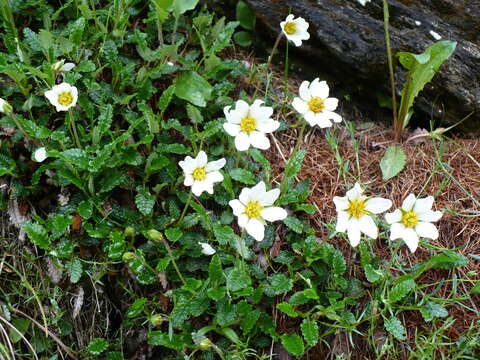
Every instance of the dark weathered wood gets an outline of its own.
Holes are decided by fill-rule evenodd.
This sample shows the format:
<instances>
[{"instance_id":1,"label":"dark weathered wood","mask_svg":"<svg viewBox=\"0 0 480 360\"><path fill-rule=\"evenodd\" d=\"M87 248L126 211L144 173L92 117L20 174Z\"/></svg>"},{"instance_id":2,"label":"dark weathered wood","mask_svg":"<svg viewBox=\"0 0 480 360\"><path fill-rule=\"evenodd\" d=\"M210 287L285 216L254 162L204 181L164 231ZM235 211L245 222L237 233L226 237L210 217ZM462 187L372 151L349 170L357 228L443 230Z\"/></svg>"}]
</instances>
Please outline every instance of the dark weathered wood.
<instances>
[{"instance_id":1,"label":"dark weathered wood","mask_svg":"<svg viewBox=\"0 0 480 360\"><path fill-rule=\"evenodd\" d=\"M383 24L383 9L382 0L373 0L364 7L355 0L245 0L257 16L259 25L267 30L272 38L279 32L279 22L285 18L290 9L293 14L305 18L310 24L311 39L295 50L324 73L331 73L351 89L361 91L363 96L375 98L376 90L380 88L388 93L389 85ZM430 31L437 33L444 39L455 40L458 44L456 52L442 67L438 73L416 101L416 110L422 112L430 118L431 114L443 120L443 124L453 124L472 112L475 114L467 121L469 129L478 130L480 122L480 0L390 0L390 29L392 45L394 54L399 51L422 52L435 41ZM398 65L396 69L398 82L403 83L403 69ZM397 89L399 94L401 89L399 84Z\"/></svg>"}]
</instances>

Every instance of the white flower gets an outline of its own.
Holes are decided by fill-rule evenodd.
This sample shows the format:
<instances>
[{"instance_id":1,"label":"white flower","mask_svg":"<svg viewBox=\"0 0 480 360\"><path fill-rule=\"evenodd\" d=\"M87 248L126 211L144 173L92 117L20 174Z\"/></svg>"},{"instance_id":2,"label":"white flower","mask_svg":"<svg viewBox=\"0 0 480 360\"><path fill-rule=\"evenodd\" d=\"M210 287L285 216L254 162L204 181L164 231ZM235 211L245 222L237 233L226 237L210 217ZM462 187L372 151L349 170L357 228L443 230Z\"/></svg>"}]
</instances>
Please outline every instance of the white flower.
<instances>
[{"instance_id":1,"label":"white flower","mask_svg":"<svg viewBox=\"0 0 480 360\"><path fill-rule=\"evenodd\" d=\"M65 60L61 60L52 65L52 69L57 72L67 72L73 69L76 65L73 63L65 63Z\"/></svg>"},{"instance_id":2,"label":"white flower","mask_svg":"<svg viewBox=\"0 0 480 360\"><path fill-rule=\"evenodd\" d=\"M64 82L60 84L53 86L53 88L45 92L45 97L49 100L51 104L55 106L57 111L66 111L75 106L78 98L78 92L76 87Z\"/></svg>"},{"instance_id":3,"label":"white flower","mask_svg":"<svg viewBox=\"0 0 480 360\"><path fill-rule=\"evenodd\" d=\"M227 162L224 158L216 161L208 162L207 154L203 151L200 151L195 159L189 156L188 156L182 161L179 162L179 166L183 169L185 175L184 186L192 186L192 191L196 196L200 196L205 191L213 195L213 187L214 183L223 181L224 177L219 171Z\"/></svg>"},{"instance_id":4,"label":"white flower","mask_svg":"<svg viewBox=\"0 0 480 360\"><path fill-rule=\"evenodd\" d=\"M378 229L371 215L372 214L379 214L389 209L393 205L390 200L378 197L374 198L369 198L363 195L363 191L358 183L355 183L354 187L346 192L346 197L339 197L335 196L333 200L335 204L338 215L336 229L337 232L347 232L348 238L351 245L355 248L359 243L362 232L369 237L375 239L378 237Z\"/></svg>"},{"instance_id":5,"label":"white flower","mask_svg":"<svg viewBox=\"0 0 480 360\"><path fill-rule=\"evenodd\" d=\"M296 111L303 115L306 121L312 126L319 125L321 128L332 127L332 120L337 123L342 121L342 117L333 111L338 107L338 98L329 97L329 88L326 81L319 81L318 77L311 82L303 81L299 89L299 93L300 97L295 97L292 104Z\"/></svg>"},{"instance_id":6,"label":"white flower","mask_svg":"<svg viewBox=\"0 0 480 360\"><path fill-rule=\"evenodd\" d=\"M364 6L369 2L372 0L357 0L357 2L361 4L363 6Z\"/></svg>"},{"instance_id":7,"label":"white flower","mask_svg":"<svg viewBox=\"0 0 480 360\"><path fill-rule=\"evenodd\" d=\"M272 206L280 194L280 189L275 189L267 191L263 181L251 188L243 188L238 199L232 200L229 203L233 210L233 214L238 217L238 224L241 228L245 228L248 234L258 241L262 241L264 237L264 233L266 221L271 222L287 218L287 213L283 208Z\"/></svg>"},{"instance_id":8,"label":"white flower","mask_svg":"<svg viewBox=\"0 0 480 360\"><path fill-rule=\"evenodd\" d=\"M212 255L216 253L216 251L212 246L207 243L201 242L199 242L199 244L202 248L202 252L203 254L208 256Z\"/></svg>"},{"instance_id":9,"label":"white flower","mask_svg":"<svg viewBox=\"0 0 480 360\"><path fill-rule=\"evenodd\" d=\"M438 238L439 234L437 228L431 223L437 221L443 216L442 212L431 210L434 200L433 196L428 196L425 198L417 199L414 194L410 194L403 202L402 207L391 213L384 214L387 223L391 224L390 240L402 239L409 248L412 253L417 249L419 241L419 237L429 238L434 240Z\"/></svg>"},{"instance_id":10,"label":"white flower","mask_svg":"<svg viewBox=\"0 0 480 360\"><path fill-rule=\"evenodd\" d=\"M12 107L8 102L1 98L0 99L0 112L8 114L12 112Z\"/></svg>"},{"instance_id":11,"label":"white flower","mask_svg":"<svg viewBox=\"0 0 480 360\"><path fill-rule=\"evenodd\" d=\"M36 150L35 151L33 155L34 160L38 162L43 162L48 156L45 147L41 147Z\"/></svg>"},{"instance_id":12,"label":"white flower","mask_svg":"<svg viewBox=\"0 0 480 360\"><path fill-rule=\"evenodd\" d=\"M268 137L264 134L271 133L279 128L280 123L272 119L273 109L270 107L262 106L263 101L257 100L251 105L242 100L238 100L235 105L235 110L231 109L231 106L225 106L224 111L227 121L223 126L226 132L230 135L235 137L235 146L238 151L245 151L251 146L259 149L266 150L271 146Z\"/></svg>"},{"instance_id":13,"label":"white flower","mask_svg":"<svg viewBox=\"0 0 480 360\"><path fill-rule=\"evenodd\" d=\"M290 14L284 21L280 23L281 28L283 33L284 33L288 40L292 41L297 47L302 45L302 40L308 40L310 37L310 33L309 35L308 30L309 24L303 18L299 17L295 20L294 15Z\"/></svg>"}]
</instances>

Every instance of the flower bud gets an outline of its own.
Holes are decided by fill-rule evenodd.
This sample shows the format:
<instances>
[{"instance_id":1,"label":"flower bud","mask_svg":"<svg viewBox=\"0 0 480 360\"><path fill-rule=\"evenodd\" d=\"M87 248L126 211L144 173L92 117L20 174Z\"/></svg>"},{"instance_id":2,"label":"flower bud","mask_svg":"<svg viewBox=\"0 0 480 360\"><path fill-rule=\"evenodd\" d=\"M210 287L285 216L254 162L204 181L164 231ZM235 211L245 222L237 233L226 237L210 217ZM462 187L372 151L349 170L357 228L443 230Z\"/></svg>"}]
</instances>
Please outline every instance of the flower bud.
<instances>
[{"instance_id":1,"label":"flower bud","mask_svg":"<svg viewBox=\"0 0 480 360\"><path fill-rule=\"evenodd\" d=\"M199 344L199 348L203 351L209 351L213 344L209 338L204 338Z\"/></svg>"},{"instance_id":2,"label":"flower bud","mask_svg":"<svg viewBox=\"0 0 480 360\"><path fill-rule=\"evenodd\" d=\"M123 254L122 259L125 261L129 261L134 259L135 258L135 254L132 252L127 252Z\"/></svg>"},{"instance_id":3,"label":"flower bud","mask_svg":"<svg viewBox=\"0 0 480 360\"><path fill-rule=\"evenodd\" d=\"M158 241L162 241L163 239L163 238L162 234L158 231L154 229L152 229L147 232L148 236L151 240Z\"/></svg>"},{"instance_id":4,"label":"flower bud","mask_svg":"<svg viewBox=\"0 0 480 360\"><path fill-rule=\"evenodd\" d=\"M12 113L13 109L11 105L6 101L4 99L0 98L0 112L7 114L8 114Z\"/></svg>"},{"instance_id":5,"label":"flower bud","mask_svg":"<svg viewBox=\"0 0 480 360\"><path fill-rule=\"evenodd\" d=\"M33 159L37 162L43 162L48 156L45 147L41 147L36 150L33 155Z\"/></svg>"},{"instance_id":6,"label":"flower bud","mask_svg":"<svg viewBox=\"0 0 480 360\"><path fill-rule=\"evenodd\" d=\"M61 61L58 61L52 65L52 70L56 72L59 72L62 67L64 64L64 60L59 60Z\"/></svg>"},{"instance_id":7,"label":"flower bud","mask_svg":"<svg viewBox=\"0 0 480 360\"><path fill-rule=\"evenodd\" d=\"M164 322L165 320L161 315L157 314L153 315L152 315L149 320L153 327L154 326L158 326Z\"/></svg>"}]
</instances>

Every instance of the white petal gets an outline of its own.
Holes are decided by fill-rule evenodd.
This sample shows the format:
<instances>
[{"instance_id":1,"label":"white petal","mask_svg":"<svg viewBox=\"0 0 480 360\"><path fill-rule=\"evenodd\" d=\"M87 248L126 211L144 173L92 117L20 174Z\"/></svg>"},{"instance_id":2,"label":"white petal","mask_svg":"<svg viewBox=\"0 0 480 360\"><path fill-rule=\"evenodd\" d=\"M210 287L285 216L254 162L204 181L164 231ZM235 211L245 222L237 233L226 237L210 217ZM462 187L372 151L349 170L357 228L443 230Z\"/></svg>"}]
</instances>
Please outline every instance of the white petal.
<instances>
[{"instance_id":1,"label":"white petal","mask_svg":"<svg viewBox=\"0 0 480 360\"><path fill-rule=\"evenodd\" d=\"M324 100L324 105L326 110L333 111L337 108L338 104L338 99L336 98L328 98Z\"/></svg>"},{"instance_id":2,"label":"white petal","mask_svg":"<svg viewBox=\"0 0 480 360\"><path fill-rule=\"evenodd\" d=\"M252 192L250 188L243 188L240 193L239 197L239 201L245 205L250 201L251 195L250 197L251 192Z\"/></svg>"},{"instance_id":3,"label":"white petal","mask_svg":"<svg viewBox=\"0 0 480 360\"><path fill-rule=\"evenodd\" d=\"M411 228L406 228L403 232L403 236L402 237L404 241L409 248L412 253L416 250L418 246L419 240L417 233Z\"/></svg>"},{"instance_id":4,"label":"white petal","mask_svg":"<svg viewBox=\"0 0 480 360\"><path fill-rule=\"evenodd\" d=\"M333 199L333 201L336 207L336 211L346 210L349 206L349 202L347 197L342 197L334 196Z\"/></svg>"},{"instance_id":5,"label":"white petal","mask_svg":"<svg viewBox=\"0 0 480 360\"><path fill-rule=\"evenodd\" d=\"M305 120L308 122L310 126L314 126L317 125L317 118L315 113L310 110L308 110L304 115Z\"/></svg>"},{"instance_id":6,"label":"white petal","mask_svg":"<svg viewBox=\"0 0 480 360\"><path fill-rule=\"evenodd\" d=\"M378 197L374 198L371 198L365 201L365 205L366 205L365 209L370 212L374 214L379 214L386 211L392 206L392 202L391 200Z\"/></svg>"},{"instance_id":7,"label":"white petal","mask_svg":"<svg viewBox=\"0 0 480 360\"><path fill-rule=\"evenodd\" d=\"M199 242L199 244L202 248L202 253L205 255L209 256L215 254L216 251L215 250L212 246L207 243Z\"/></svg>"},{"instance_id":8,"label":"white petal","mask_svg":"<svg viewBox=\"0 0 480 360\"><path fill-rule=\"evenodd\" d=\"M326 82L327 81L319 81L319 78L315 78L310 85L310 92L312 96L319 97L323 99L327 99L329 94L329 88Z\"/></svg>"},{"instance_id":9,"label":"white petal","mask_svg":"<svg viewBox=\"0 0 480 360\"><path fill-rule=\"evenodd\" d=\"M235 105L235 110L240 117L241 118L243 118L247 116L249 112L250 108L250 105L246 102L243 100L238 100Z\"/></svg>"},{"instance_id":10,"label":"white petal","mask_svg":"<svg viewBox=\"0 0 480 360\"><path fill-rule=\"evenodd\" d=\"M304 114L309 111L309 107L306 101L305 101L298 97L295 97L292 103L293 108L299 113L302 114Z\"/></svg>"},{"instance_id":11,"label":"white petal","mask_svg":"<svg viewBox=\"0 0 480 360\"><path fill-rule=\"evenodd\" d=\"M252 146L259 149L264 150L268 149L270 147L270 143L269 139L265 135L265 134L258 131L254 131L249 134L249 136L250 142Z\"/></svg>"},{"instance_id":12,"label":"white petal","mask_svg":"<svg viewBox=\"0 0 480 360\"><path fill-rule=\"evenodd\" d=\"M222 168L223 168L226 163L226 159L223 158L218 160L209 162L205 167L206 172L216 171L221 169Z\"/></svg>"},{"instance_id":13,"label":"white petal","mask_svg":"<svg viewBox=\"0 0 480 360\"><path fill-rule=\"evenodd\" d=\"M204 167L207 165L208 159L208 158L205 152L204 151L200 151L195 159L196 161L196 166L199 167Z\"/></svg>"},{"instance_id":14,"label":"white petal","mask_svg":"<svg viewBox=\"0 0 480 360\"><path fill-rule=\"evenodd\" d=\"M395 223L391 225L390 230L390 240L394 240L399 239L404 237L405 226L401 223Z\"/></svg>"},{"instance_id":15,"label":"white petal","mask_svg":"<svg viewBox=\"0 0 480 360\"><path fill-rule=\"evenodd\" d=\"M224 130L230 135L233 136L237 136L241 130L239 125L234 123L226 122L228 123L224 123L223 126Z\"/></svg>"},{"instance_id":16,"label":"white petal","mask_svg":"<svg viewBox=\"0 0 480 360\"><path fill-rule=\"evenodd\" d=\"M240 228L245 228L249 220L249 217L245 214L240 214L238 217L237 221Z\"/></svg>"},{"instance_id":17,"label":"white petal","mask_svg":"<svg viewBox=\"0 0 480 360\"><path fill-rule=\"evenodd\" d=\"M417 199L412 210L416 213L423 213L428 211L431 210L434 200L435 199L431 196L427 196L426 198Z\"/></svg>"},{"instance_id":18,"label":"white petal","mask_svg":"<svg viewBox=\"0 0 480 360\"><path fill-rule=\"evenodd\" d=\"M385 218L388 224L391 224L400 222L402 218L402 214L400 210L398 209L394 211L395 212L385 214Z\"/></svg>"},{"instance_id":19,"label":"white petal","mask_svg":"<svg viewBox=\"0 0 480 360\"><path fill-rule=\"evenodd\" d=\"M329 120L327 116L325 116L325 111L322 113L320 113L316 114L316 125L317 125L321 128L328 128L332 126L332 122Z\"/></svg>"},{"instance_id":20,"label":"white petal","mask_svg":"<svg viewBox=\"0 0 480 360\"><path fill-rule=\"evenodd\" d=\"M290 22L294 20L294 15L292 14L290 14L286 17L285 22Z\"/></svg>"},{"instance_id":21,"label":"white petal","mask_svg":"<svg viewBox=\"0 0 480 360\"><path fill-rule=\"evenodd\" d=\"M268 207L261 210L261 217L268 221L272 222L285 219L288 216L287 211L282 208L278 207Z\"/></svg>"},{"instance_id":22,"label":"white petal","mask_svg":"<svg viewBox=\"0 0 480 360\"><path fill-rule=\"evenodd\" d=\"M235 199L230 201L229 200L229 205L232 209L235 216L239 216L244 213L245 209L244 203L243 205L242 202L237 199Z\"/></svg>"},{"instance_id":23,"label":"white petal","mask_svg":"<svg viewBox=\"0 0 480 360\"><path fill-rule=\"evenodd\" d=\"M188 186L192 186L195 181L191 175L185 175L184 184L184 185L190 187Z\"/></svg>"},{"instance_id":24,"label":"white petal","mask_svg":"<svg viewBox=\"0 0 480 360\"><path fill-rule=\"evenodd\" d=\"M302 101L303 99L306 103L307 102L311 99L310 89L309 91L310 82L308 81L303 81L300 86L299 89L299 94ZM295 99L294 100L295 102Z\"/></svg>"},{"instance_id":25,"label":"white petal","mask_svg":"<svg viewBox=\"0 0 480 360\"><path fill-rule=\"evenodd\" d=\"M46 147L41 147L36 150L33 155L34 160L38 162L43 162L48 156L47 157L47 152L45 148Z\"/></svg>"},{"instance_id":26,"label":"white petal","mask_svg":"<svg viewBox=\"0 0 480 360\"><path fill-rule=\"evenodd\" d=\"M281 124L277 121L273 120L262 120L257 123L257 130L258 130L264 133L271 133L278 129L278 128L280 125Z\"/></svg>"},{"instance_id":27,"label":"white petal","mask_svg":"<svg viewBox=\"0 0 480 360\"><path fill-rule=\"evenodd\" d=\"M357 219L355 218L351 218L348 223L347 232L348 238L350 243L352 247L356 247L359 243L361 234L359 224Z\"/></svg>"},{"instance_id":28,"label":"white petal","mask_svg":"<svg viewBox=\"0 0 480 360\"><path fill-rule=\"evenodd\" d=\"M338 114L334 112L328 110L324 110L323 112L324 116L328 118L330 121L330 119L337 123L341 122L342 121L342 117Z\"/></svg>"},{"instance_id":29,"label":"white petal","mask_svg":"<svg viewBox=\"0 0 480 360\"><path fill-rule=\"evenodd\" d=\"M287 35L287 39L293 42L296 47L298 47L302 45L302 39L294 34L292 35Z\"/></svg>"},{"instance_id":30,"label":"white petal","mask_svg":"<svg viewBox=\"0 0 480 360\"><path fill-rule=\"evenodd\" d=\"M375 223L371 217L372 216L364 215L359 220L359 227L361 231L362 232L369 237L375 240L378 236L378 229Z\"/></svg>"},{"instance_id":31,"label":"white petal","mask_svg":"<svg viewBox=\"0 0 480 360\"><path fill-rule=\"evenodd\" d=\"M56 106L58 103L58 95L56 91L52 89L45 92L44 95L49 101L52 105Z\"/></svg>"},{"instance_id":32,"label":"white petal","mask_svg":"<svg viewBox=\"0 0 480 360\"><path fill-rule=\"evenodd\" d=\"M249 198L250 201L259 201L265 196L266 192L266 186L264 182L262 181L258 183L258 184L251 188L251 190Z\"/></svg>"},{"instance_id":33,"label":"white petal","mask_svg":"<svg viewBox=\"0 0 480 360\"><path fill-rule=\"evenodd\" d=\"M271 190L266 192L262 194L261 195L259 199L260 204L263 206L271 206L278 198L280 194L280 189L273 189Z\"/></svg>"},{"instance_id":34,"label":"white petal","mask_svg":"<svg viewBox=\"0 0 480 360\"><path fill-rule=\"evenodd\" d=\"M346 192L346 196L350 201L355 200L361 199L363 191L359 183L357 182L356 182L353 188L349 190Z\"/></svg>"},{"instance_id":35,"label":"white petal","mask_svg":"<svg viewBox=\"0 0 480 360\"><path fill-rule=\"evenodd\" d=\"M272 116L273 112L273 108L271 107L266 106L262 106L257 102L263 103L263 101L257 100L256 100L252 106L250 108L249 115L258 121L268 119Z\"/></svg>"},{"instance_id":36,"label":"white petal","mask_svg":"<svg viewBox=\"0 0 480 360\"><path fill-rule=\"evenodd\" d=\"M183 170L185 174L191 174L196 168L196 160L189 156L187 156L183 161L179 161L179 165Z\"/></svg>"},{"instance_id":37,"label":"white petal","mask_svg":"<svg viewBox=\"0 0 480 360\"><path fill-rule=\"evenodd\" d=\"M67 72L71 70L75 67L75 64L73 63L65 63L60 69L60 71L65 72Z\"/></svg>"},{"instance_id":38,"label":"white petal","mask_svg":"<svg viewBox=\"0 0 480 360\"><path fill-rule=\"evenodd\" d=\"M223 181L224 178L222 174L218 171L214 171L212 172L208 172L204 181L208 182L213 184L214 183Z\"/></svg>"},{"instance_id":39,"label":"white petal","mask_svg":"<svg viewBox=\"0 0 480 360\"><path fill-rule=\"evenodd\" d=\"M409 194L402 204L402 209L406 211L411 211L415 203L416 198L414 194Z\"/></svg>"},{"instance_id":40,"label":"white petal","mask_svg":"<svg viewBox=\"0 0 480 360\"><path fill-rule=\"evenodd\" d=\"M250 146L250 140L248 135L244 132L240 132L235 138L235 146L238 151L247 151Z\"/></svg>"},{"instance_id":41,"label":"white petal","mask_svg":"<svg viewBox=\"0 0 480 360\"><path fill-rule=\"evenodd\" d=\"M427 222L420 222L416 225L415 230L420 237L428 238L434 240L435 240L439 237L439 233L436 227L436 226L431 223Z\"/></svg>"},{"instance_id":42,"label":"white petal","mask_svg":"<svg viewBox=\"0 0 480 360\"><path fill-rule=\"evenodd\" d=\"M200 196L206 189L206 185L204 181L194 181L194 182L191 188L192 192L195 196Z\"/></svg>"},{"instance_id":43,"label":"white petal","mask_svg":"<svg viewBox=\"0 0 480 360\"><path fill-rule=\"evenodd\" d=\"M339 232L346 232L348 225L348 221L350 217L350 216L347 212L343 211L339 211L337 215L338 215L337 218L336 231Z\"/></svg>"},{"instance_id":44,"label":"white petal","mask_svg":"<svg viewBox=\"0 0 480 360\"><path fill-rule=\"evenodd\" d=\"M420 221L429 222L435 222L439 220L443 215L441 211L430 211L432 210L417 214Z\"/></svg>"},{"instance_id":45,"label":"white petal","mask_svg":"<svg viewBox=\"0 0 480 360\"><path fill-rule=\"evenodd\" d=\"M262 241L264 238L264 226L259 220L255 219L250 219L245 227L248 234L252 236L256 241Z\"/></svg>"}]
</instances>

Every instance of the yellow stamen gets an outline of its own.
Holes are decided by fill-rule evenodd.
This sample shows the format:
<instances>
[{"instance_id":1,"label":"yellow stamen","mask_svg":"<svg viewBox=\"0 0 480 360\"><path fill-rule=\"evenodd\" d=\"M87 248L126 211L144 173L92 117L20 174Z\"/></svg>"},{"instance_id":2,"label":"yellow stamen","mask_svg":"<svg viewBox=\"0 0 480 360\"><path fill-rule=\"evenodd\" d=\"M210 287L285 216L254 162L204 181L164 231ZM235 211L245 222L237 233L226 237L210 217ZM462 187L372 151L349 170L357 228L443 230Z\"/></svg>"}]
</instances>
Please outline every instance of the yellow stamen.
<instances>
[{"instance_id":1,"label":"yellow stamen","mask_svg":"<svg viewBox=\"0 0 480 360\"><path fill-rule=\"evenodd\" d=\"M363 200L352 200L354 201L350 201L349 206L346 211L347 211L352 217L359 218L367 213L365 209L366 206Z\"/></svg>"},{"instance_id":2,"label":"yellow stamen","mask_svg":"<svg viewBox=\"0 0 480 360\"><path fill-rule=\"evenodd\" d=\"M253 202L249 202L246 206L245 210L245 214L250 218L259 218L261 215L261 211L263 208L261 204L259 202L255 201Z\"/></svg>"},{"instance_id":3,"label":"yellow stamen","mask_svg":"<svg viewBox=\"0 0 480 360\"><path fill-rule=\"evenodd\" d=\"M192 173L192 176L195 180L200 181L204 180L206 177L206 172L205 168L201 167L198 167L200 168L196 168Z\"/></svg>"},{"instance_id":4,"label":"yellow stamen","mask_svg":"<svg viewBox=\"0 0 480 360\"><path fill-rule=\"evenodd\" d=\"M325 107L324 102L324 100L318 97L313 97L308 101L308 105L311 111L315 113L319 113L323 111Z\"/></svg>"},{"instance_id":5,"label":"yellow stamen","mask_svg":"<svg viewBox=\"0 0 480 360\"><path fill-rule=\"evenodd\" d=\"M293 22L287 22L284 26L284 31L289 35L291 35L295 33L297 29L297 24Z\"/></svg>"},{"instance_id":6,"label":"yellow stamen","mask_svg":"<svg viewBox=\"0 0 480 360\"><path fill-rule=\"evenodd\" d=\"M64 106L70 105L73 101L73 97L70 92L63 92L58 95L58 103Z\"/></svg>"},{"instance_id":7,"label":"yellow stamen","mask_svg":"<svg viewBox=\"0 0 480 360\"><path fill-rule=\"evenodd\" d=\"M249 133L255 130L256 128L256 120L253 118L249 116L248 116L244 118L243 118L240 123L240 127L243 132Z\"/></svg>"},{"instance_id":8,"label":"yellow stamen","mask_svg":"<svg viewBox=\"0 0 480 360\"><path fill-rule=\"evenodd\" d=\"M401 221L405 227L409 228L413 228L414 227L418 224L419 220L417 214L412 211L407 211L402 214L402 218Z\"/></svg>"}]
</instances>

